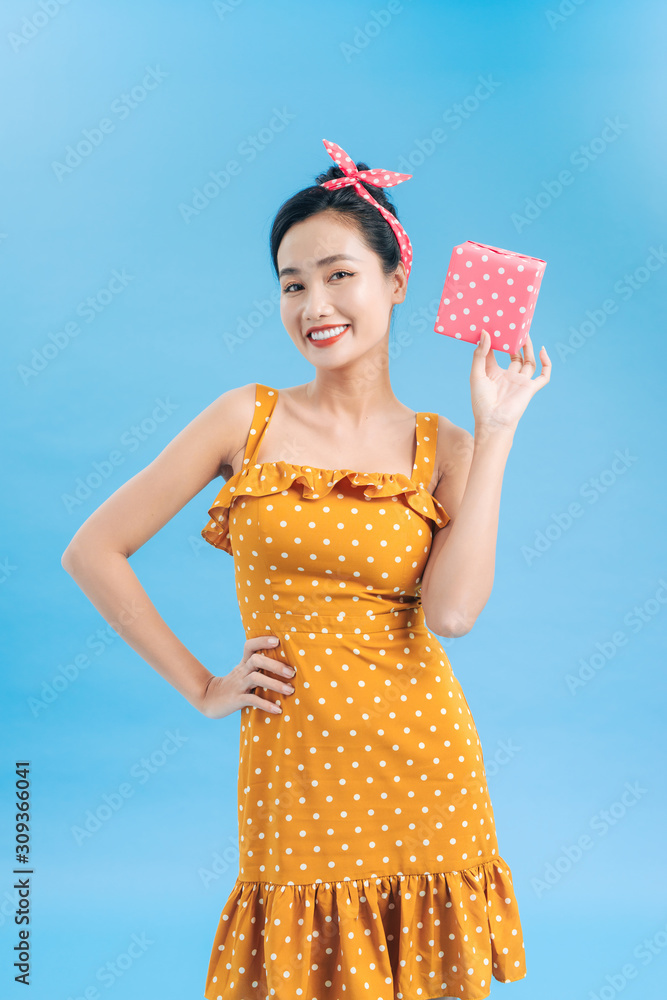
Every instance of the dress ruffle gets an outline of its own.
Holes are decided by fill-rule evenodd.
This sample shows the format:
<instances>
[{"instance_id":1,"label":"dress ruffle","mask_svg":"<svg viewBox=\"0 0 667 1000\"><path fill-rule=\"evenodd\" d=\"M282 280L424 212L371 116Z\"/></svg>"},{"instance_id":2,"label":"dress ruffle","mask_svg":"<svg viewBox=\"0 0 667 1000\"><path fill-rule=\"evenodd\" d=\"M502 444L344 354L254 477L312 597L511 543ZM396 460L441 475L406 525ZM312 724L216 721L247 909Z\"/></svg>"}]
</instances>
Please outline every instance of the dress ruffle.
<instances>
[{"instance_id":1,"label":"dress ruffle","mask_svg":"<svg viewBox=\"0 0 667 1000\"><path fill-rule=\"evenodd\" d=\"M211 518L201 532L202 537L212 545L233 555L228 529L229 510L234 499L241 495L265 496L289 488L293 483L300 487L304 499L319 499L328 495L338 482L345 478L354 486L364 487L364 496L368 499L403 495L406 502L419 515L433 521L438 529L444 527L451 519L440 503L426 488L422 482L418 484L403 474L360 472L348 469L330 470L301 466L284 461L256 464L242 469L228 480L219 492L208 512Z\"/></svg>"},{"instance_id":2,"label":"dress ruffle","mask_svg":"<svg viewBox=\"0 0 667 1000\"><path fill-rule=\"evenodd\" d=\"M517 981L526 975L524 946L509 866L499 856L477 866L454 872L399 875L306 884L237 881L219 920L206 982L206 1000L245 1000L249 996L289 996L305 1000L340 995L347 988L352 996L368 996L378 1000L430 1000L447 995L465 1000L482 1000L490 994L492 976L500 982ZM349 988L358 975L358 990Z\"/></svg>"}]
</instances>

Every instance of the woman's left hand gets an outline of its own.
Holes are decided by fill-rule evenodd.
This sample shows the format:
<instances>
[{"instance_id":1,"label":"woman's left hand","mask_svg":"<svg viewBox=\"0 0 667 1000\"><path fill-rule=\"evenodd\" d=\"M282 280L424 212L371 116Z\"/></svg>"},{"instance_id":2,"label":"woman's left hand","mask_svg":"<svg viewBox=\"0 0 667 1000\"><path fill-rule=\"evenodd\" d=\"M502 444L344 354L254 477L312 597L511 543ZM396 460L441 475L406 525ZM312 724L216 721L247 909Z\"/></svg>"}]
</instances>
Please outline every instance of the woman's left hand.
<instances>
[{"instance_id":1,"label":"woman's left hand","mask_svg":"<svg viewBox=\"0 0 667 1000\"><path fill-rule=\"evenodd\" d=\"M515 428L529 401L536 392L550 381L551 363L544 346L539 353L543 371L537 378L533 378L536 368L531 339L529 334L523 347L524 357L519 353L510 355L510 364L506 370L497 364L491 344L491 335L483 329L479 344L474 351L470 379L473 415L477 426Z\"/></svg>"}]
</instances>

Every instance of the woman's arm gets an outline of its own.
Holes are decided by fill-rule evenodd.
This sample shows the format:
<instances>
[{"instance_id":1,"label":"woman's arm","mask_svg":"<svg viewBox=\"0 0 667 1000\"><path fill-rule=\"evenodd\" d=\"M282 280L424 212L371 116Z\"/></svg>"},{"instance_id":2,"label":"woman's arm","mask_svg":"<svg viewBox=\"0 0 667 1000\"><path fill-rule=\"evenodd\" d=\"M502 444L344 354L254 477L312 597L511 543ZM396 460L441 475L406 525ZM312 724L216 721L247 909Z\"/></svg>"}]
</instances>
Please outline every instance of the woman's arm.
<instances>
[{"instance_id":1,"label":"woman's arm","mask_svg":"<svg viewBox=\"0 0 667 1000\"><path fill-rule=\"evenodd\" d=\"M129 558L229 464L237 452L245 446L254 411L255 384L251 383L224 393L186 426L149 465L125 483L97 508L80 527L63 553L62 565L100 613L132 648L192 704L200 710L208 683L214 675L182 643L160 615L129 564Z\"/></svg>"},{"instance_id":2,"label":"woman's arm","mask_svg":"<svg viewBox=\"0 0 667 1000\"><path fill-rule=\"evenodd\" d=\"M501 427L493 429L475 426L475 435L455 426L447 436L447 457L446 464L434 494L451 518L447 525L436 532L423 577L421 598L427 623L436 634L448 637L459 637L470 631L489 598L493 586L501 490L505 467L513 441L514 429Z\"/></svg>"},{"instance_id":3,"label":"woman's arm","mask_svg":"<svg viewBox=\"0 0 667 1000\"><path fill-rule=\"evenodd\" d=\"M422 582L422 603L426 620L438 635L457 637L469 632L488 600L493 586L501 488L505 468L517 424L531 398L550 381L551 362L544 346L539 351L542 373L534 379L536 367L531 338L527 334L522 353L511 354L508 369L497 365L489 332L483 329L473 356L470 381L475 430L474 435L451 424L449 433L445 432L445 466L434 494L452 520L435 534Z\"/></svg>"}]
</instances>

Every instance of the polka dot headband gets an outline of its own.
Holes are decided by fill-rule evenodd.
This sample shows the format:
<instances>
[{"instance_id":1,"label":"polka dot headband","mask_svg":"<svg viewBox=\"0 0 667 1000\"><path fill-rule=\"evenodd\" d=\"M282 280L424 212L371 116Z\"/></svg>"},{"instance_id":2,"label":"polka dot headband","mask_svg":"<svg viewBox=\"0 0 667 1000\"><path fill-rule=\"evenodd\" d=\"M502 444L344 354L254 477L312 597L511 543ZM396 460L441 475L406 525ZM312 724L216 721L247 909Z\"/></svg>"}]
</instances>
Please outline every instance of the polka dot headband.
<instances>
[{"instance_id":1,"label":"polka dot headband","mask_svg":"<svg viewBox=\"0 0 667 1000\"><path fill-rule=\"evenodd\" d=\"M336 164L343 171L344 176L325 181L321 186L334 190L350 185L353 185L358 194L366 200L375 205L392 228L398 241L402 260L404 264L407 276L409 279L412 263L412 247L409 237L396 217L384 207L377 202L363 186L361 180L379 187L394 186L414 176L378 168L359 171L352 160L339 145L323 139L326 150Z\"/></svg>"}]
</instances>

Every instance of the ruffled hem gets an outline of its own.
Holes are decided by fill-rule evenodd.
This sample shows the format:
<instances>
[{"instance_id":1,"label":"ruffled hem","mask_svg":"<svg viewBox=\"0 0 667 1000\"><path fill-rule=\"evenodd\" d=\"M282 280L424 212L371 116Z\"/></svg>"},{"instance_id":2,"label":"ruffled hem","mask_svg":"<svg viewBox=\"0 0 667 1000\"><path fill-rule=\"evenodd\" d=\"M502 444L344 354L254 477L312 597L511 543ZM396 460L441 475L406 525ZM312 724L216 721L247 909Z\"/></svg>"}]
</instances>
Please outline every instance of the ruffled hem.
<instances>
[{"instance_id":1,"label":"ruffled hem","mask_svg":"<svg viewBox=\"0 0 667 1000\"><path fill-rule=\"evenodd\" d=\"M448 872L390 876L304 884L237 881L220 917L204 989L207 1000L244 1000L248 997L294 996L302 1000L340 999L343 994L371 996L375 1000L432 1000L446 995L464 1000L484 1000L490 993L492 975L499 982L513 982L526 976L524 943L510 869L501 857L468 869Z\"/></svg>"},{"instance_id":2,"label":"ruffled hem","mask_svg":"<svg viewBox=\"0 0 667 1000\"><path fill-rule=\"evenodd\" d=\"M228 527L229 510L234 499L241 495L266 496L288 488L294 484L300 487L304 499L319 499L328 495L338 482L345 478L354 486L364 487L364 496L368 498L387 497L403 495L410 507L421 516L434 522L436 531L445 526L451 519L440 503L426 488L422 482L418 484L403 474L373 473L358 472L349 469L329 470L300 466L284 461L265 463L242 469L228 480L221 489L208 511L210 519L201 532L202 537L212 545L233 555Z\"/></svg>"}]
</instances>

